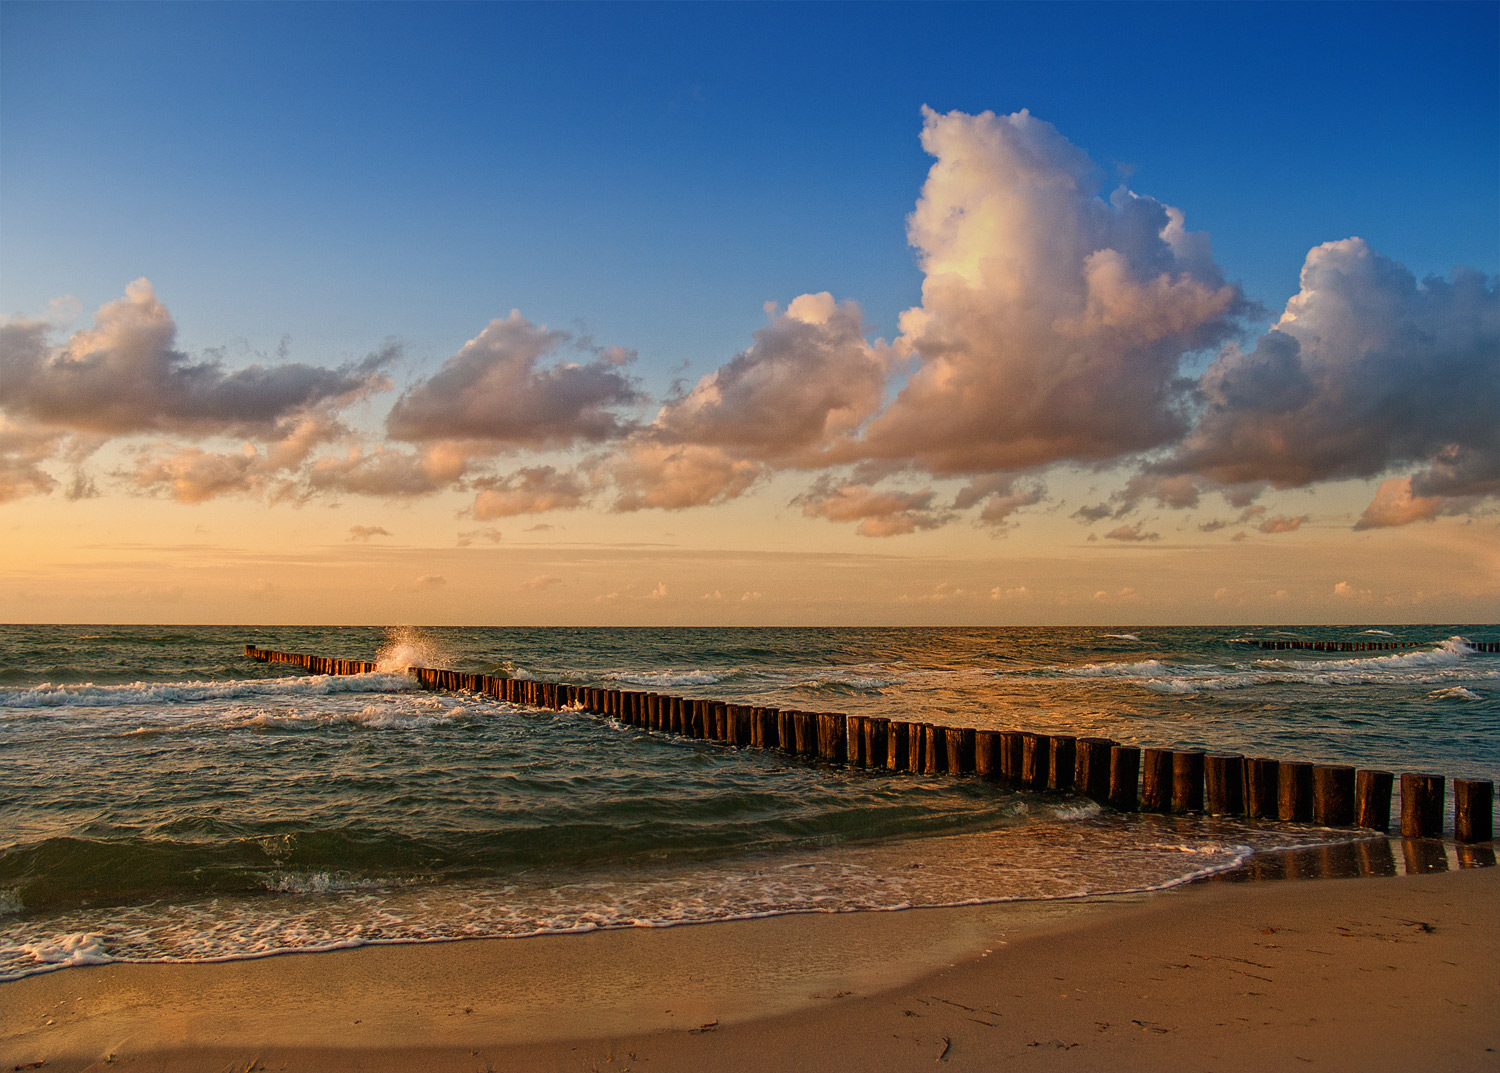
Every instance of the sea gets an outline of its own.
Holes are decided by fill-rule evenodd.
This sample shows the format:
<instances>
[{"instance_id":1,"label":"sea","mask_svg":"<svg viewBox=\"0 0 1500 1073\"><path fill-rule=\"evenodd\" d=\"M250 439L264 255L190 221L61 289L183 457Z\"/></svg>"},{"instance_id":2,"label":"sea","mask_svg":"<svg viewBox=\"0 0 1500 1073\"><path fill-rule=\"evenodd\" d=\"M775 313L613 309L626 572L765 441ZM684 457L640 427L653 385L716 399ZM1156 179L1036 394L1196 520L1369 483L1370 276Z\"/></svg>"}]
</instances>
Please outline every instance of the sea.
<instances>
[{"instance_id":1,"label":"sea","mask_svg":"<svg viewBox=\"0 0 1500 1073\"><path fill-rule=\"evenodd\" d=\"M1468 642L1500 640L1500 626L1452 625L1278 628L556 628L0 626L0 979L108 962L206 962L361 946L667 926L792 913L828 913L1055 899L1155 890L1238 869L1261 854L1368 839L1369 834L1263 821L1112 814L1082 797L1009 791L979 780L832 768L773 753L663 735L579 711L533 711L478 695L421 691L405 668L423 666L975 727L1102 735L1126 742L1495 780L1500 774L1500 655L1473 651ZM378 672L335 678L244 658L244 645L379 662ZM1249 643L1265 639L1414 642L1400 651L1268 651Z\"/></svg>"}]
</instances>

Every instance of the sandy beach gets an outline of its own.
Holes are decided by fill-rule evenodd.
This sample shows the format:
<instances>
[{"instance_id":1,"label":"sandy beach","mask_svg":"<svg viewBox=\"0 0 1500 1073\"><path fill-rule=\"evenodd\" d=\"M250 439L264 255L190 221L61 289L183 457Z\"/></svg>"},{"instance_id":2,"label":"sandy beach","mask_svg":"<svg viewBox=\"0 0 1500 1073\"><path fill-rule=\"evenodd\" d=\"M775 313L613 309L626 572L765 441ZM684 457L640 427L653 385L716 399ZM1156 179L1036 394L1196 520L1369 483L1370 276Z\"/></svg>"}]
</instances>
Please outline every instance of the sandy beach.
<instances>
[{"instance_id":1,"label":"sandy beach","mask_svg":"<svg viewBox=\"0 0 1500 1073\"><path fill-rule=\"evenodd\" d=\"M6 1070L693 1070L971 1070L1500 1069L1500 870L1489 868L1388 878L1192 885L1150 895L902 912L788 916L687 927L360 949L203 965L115 965L66 970L0 985L5 1024L0 1060Z\"/></svg>"}]
</instances>

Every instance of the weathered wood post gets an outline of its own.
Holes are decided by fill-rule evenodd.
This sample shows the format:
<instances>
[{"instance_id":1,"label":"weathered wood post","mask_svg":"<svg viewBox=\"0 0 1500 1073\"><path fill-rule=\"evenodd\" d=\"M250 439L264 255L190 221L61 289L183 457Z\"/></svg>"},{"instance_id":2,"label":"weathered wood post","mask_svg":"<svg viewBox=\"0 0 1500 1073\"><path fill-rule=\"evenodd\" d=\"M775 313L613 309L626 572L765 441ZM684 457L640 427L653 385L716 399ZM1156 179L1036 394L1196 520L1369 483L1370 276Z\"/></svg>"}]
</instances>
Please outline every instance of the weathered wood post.
<instances>
[{"instance_id":1,"label":"weathered wood post","mask_svg":"<svg viewBox=\"0 0 1500 1073\"><path fill-rule=\"evenodd\" d=\"M1443 828L1445 793L1445 779L1439 775L1408 773L1401 776L1402 811L1401 816L1401 834L1407 838L1441 838Z\"/></svg>"},{"instance_id":2,"label":"weathered wood post","mask_svg":"<svg viewBox=\"0 0 1500 1073\"><path fill-rule=\"evenodd\" d=\"M977 775L988 781L999 781L1001 777L1001 732L990 730L977 730L975 737L975 770Z\"/></svg>"},{"instance_id":3,"label":"weathered wood post","mask_svg":"<svg viewBox=\"0 0 1500 1073\"><path fill-rule=\"evenodd\" d=\"M1076 772L1076 749L1077 739L1074 735L1059 734L1051 736L1046 785L1046 789L1057 792L1066 793L1073 791Z\"/></svg>"},{"instance_id":4,"label":"weathered wood post","mask_svg":"<svg viewBox=\"0 0 1500 1073\"><path fill-rule=\"evenodd\" d=\"M1455 802L1455 840L1461 843L1473 843L1493 840L1493 807L1494 785L1492 781L1460 779L1454 778Z\"/></svg>"},{"instance_id":5,"label":"weathered wood post","mask_svg":"<svg viewBox=\"0 0 1500 1073\"><path fill-rule=\"evenodd\" d=\"M888 767L888 753L887 737L891 720L884 717L867 717L864 722L865 748L866 763L868 767L876 769Z\"/></svg>"},{"instance_id":6,"label":"weathered wood post","mask_svg":"<svg viewBox=\"0 0 1500 1073\"><path fill-rule=\"evenodd\" d=\"M1141 810L1150 812L1165 813L1171 811L1172 785L1172 750L1156 748L1144 750L1141 802Z\"/></svg>"},{"instance_id":7,"label":"weathered wood post","mask_svg":"<svg viewBox=\"0 0 1500 1073\"><path fill-rule=\"evenodd\" d=\"M794 730L797 754L804 757L815 758L818 753L817 721L813 713L798 710L793 713L794 719Z\"/></svg>"},{"instance_id":8,"label":"weathered wood post","mask_svg":"<svg viewBox=\"0 0 1500 1073\"><path fill-rule=\"evenodd\" d=\"M1138 810L1138 785L1141 751L1137 746L1113 745L1110 751L1110 778L1109 801L1111 807L1119 811L1130 812Z\"/></svg>"},{"instance_id":9,"label":"weathered wood post","mask_svg":"<svg viewBox=\"0 0 1500 1073\"><path fill-rule=\"evenodd\" d=\"M975 767L976 737L974 728L947 728L944 730L947 771L954 776L974 773Z\"/></svg>"},{"instance_id":10,"label":"weathered wood post","mask_svg":"<svg viewBox=\"0 0 1500 1073\"><path fill-rule=\"evenodd\" d=\"M923 724L923 772L929 774L941 774L947 772L947 757L945 728L930 724Z\"/></svg>"},{"instance_id":11,"label":"weathered wood post","mask_svg":"<svg viewBox=\"0 0 1500 1073\"><path fill-rule=\"evenodd\" d=\"M887 739L886 768L891 771L909 771L908 753L909 747L910 723L906 721L891 720L887 729Z\"/></svg>"},{"instance_id":12,"label":"weathered wood post","mask_svg":"<svg viewBox=\"0 0 1500 1073\"><path fill-rule=\"evenodd\" d=\"M1172 786L1171 809L1175 813L1202 812L1204 805L1204 753L1197 750L1182 750L1172 752Z\"/></svg>"},{"instance_id":13,"label":"weathered wood post","mask_svg":"<svg viewBox=\"0 0 1500 1073\"><path fill-rule=\"evenodd\" d=\"M1108 800L1110 772L1110 750L1116 743L1111 739L1100 737L1085 737L1077 739L1076 748L1075 787L1079 792L1097 801L1104 802Z\"/></svg>"},{"instance_id":14,"label":"weathered wood post","mask_svg":"<svg viewBox=\"0 0 1500 1073\"><path fill-rule=\"evenodd\" d=\"M1278 819L1284 822L1310 822L1313 814L1313 765L1309 762L1283 761L1279 763L1278 780Z\"/></svg>"},{"instance_id":15,"label":"weathered wood post","mask_svg":"<svg viewBox=\"0 0 1500 1073\"><path fill-rule=\"evenodd\" d=\"M1279 762L1273 759L1247 757L1244 762L1244 793L1245 815L1252 818L1278 818Z\"/></svg>"},{"instance_id":16,"label":"weathered wood post","mask_svg":"<svg viewBox=\"0 0 1500 1073\"><path fill-rule=\"evenodd\" d=\"M849 730L849 746L847 746L847 756L849 756L849 767L865 767L868 762L864 755L864 716L844 716L844 724Z\"/></svg>"},{"instance_id":17,"label":"weathered wood post","mask_svg":"<svg viewBox=\"0 0 1500 1073\"><path fill-rule=\"evenodd\" d=\"M1360 770L1356 772L1354 826L1385 832L1389 831L1393 778L1393 773L1381 770Z\"/></svg>"},{"instance_id":18,"label":"weathered wood post","mask_svg":"<svg viewBox=\"0 0 1500 1073\"><path fill-rule=\"evenodd\" d=\"M845 716L840 713L819 713L818 722L819 756L828 763L841 764L846 760L846 746L847 734Z\"/></svg>"},{"instance_id":19,"label":"weathered wood post","mask_svg":"<svg viewBox=\"0 0 1500 1073\"><path fill-rule=\"evenodd\" d=\"M1050 766L1051 739L1048 735L1030 732L1022 733L1022 755L1021 784L1025 789L1033 791L1046 791Z\"/></svg>"},{"instance_id":20,"label":"weathered wood post","mask_svg":"<svg viewBox=\"0 0 1500 1073\"><path fill-rule=\"evenodd\" d=\"M1207 811L1213 815L1242 815L1244 811L1244 790L1243 786L1244 758L1239 754L1216 754L1205 757L1205 772Z\"/></svg>"},{"instance_id":21,"label":"weathered wood post","mask_svg":"<svg viewBox=\"0 0 1500 1073\"><path fill-rule=\"evenodd\" d=\"M1020 789L1023 784L1024 736L1023 732L1012 730L1001 731L1002 761L1001 765L1002 781L1010 787Z\"/></svg>"},{"instance_id":22,"label":"weathered wood post","mask_svg":"<svg viewBox=\"0 0 1500 1073\"><path fill-rule=\"evenodd\" d=\"M1313 822L1325 826L1335 827L1352 825L1354 816L1355 768L1338 765L1313 765Z\"/></svg>"}]
</instances>

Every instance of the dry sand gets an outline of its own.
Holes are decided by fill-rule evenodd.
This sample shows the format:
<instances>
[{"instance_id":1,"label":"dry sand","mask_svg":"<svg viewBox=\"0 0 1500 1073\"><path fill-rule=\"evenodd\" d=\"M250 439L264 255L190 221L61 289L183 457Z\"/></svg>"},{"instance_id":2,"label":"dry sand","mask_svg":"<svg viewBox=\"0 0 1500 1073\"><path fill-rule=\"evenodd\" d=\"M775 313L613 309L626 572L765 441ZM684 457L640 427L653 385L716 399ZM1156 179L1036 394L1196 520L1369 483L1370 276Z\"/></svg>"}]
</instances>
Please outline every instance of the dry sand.
<instances>
[{"instance_id":1,"label":"dry sand","mask_svg":"<svg viewBox=\"0 0 1500 1073\"><path fill-rule=\"evenodd\" d=\"M1500 1070L1500 868L1386 878L1194 885L1156 894L1059 903L776 918L657 930L387 947L206 965L119 965L71 969L0 985L0 1070L691 1070Z\"/></svg>"}]
</instances>

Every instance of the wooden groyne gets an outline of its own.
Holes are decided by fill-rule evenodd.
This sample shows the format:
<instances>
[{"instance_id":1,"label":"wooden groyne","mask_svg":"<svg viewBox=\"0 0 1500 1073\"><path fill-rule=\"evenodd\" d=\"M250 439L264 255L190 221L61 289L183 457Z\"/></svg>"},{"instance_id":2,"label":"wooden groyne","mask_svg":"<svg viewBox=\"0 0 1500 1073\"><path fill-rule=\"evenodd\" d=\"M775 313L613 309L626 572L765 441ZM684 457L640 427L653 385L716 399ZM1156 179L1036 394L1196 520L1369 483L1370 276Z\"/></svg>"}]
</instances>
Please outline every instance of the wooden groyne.
<instances>
[{"instance_id":1,"label":"wooden groyne","mask_svg":"<svg viewBox=\"0 0 1500 1073\"><path fill-rule=\"evenodd\" d=\"M781 709L659 693L511 678L432 668L410 668L424 689L479 693L510 704L556 710L577 709L657 732L750 748L774 750L813 761L882 771L975 776L1011 789L1081 794L1115 810L1240 816L1390 831L1393 772L1259 757L1124 745L1105 737L952 727L880 717ZM1400 833L1407 838L1442 837L1448 781L1440 774L1403 773ZM1494 782L1454 778L1454 839L1462 844L1492 840ZM245 656L259 661L292 664L315 674L358 674L376 671L376 663L280 652L245 645Z\"/></svg>"},{"instance_id":2,"label":"wooden groyne","mask_svg":"<svg viewBox=\"0 0 1500 1073\"><path fill-rule=\"evenodd\" d=\"M1326 652L1362 652L1400 650L1423 647L1431 642L1405 641L1320 641L1245 639L1241 643L1267 650L1306 650ZM1500 642L1475 642L1463 641L1464 645L1471 651L1486 653L1500 653Z\"/></svg>"}]
</instances>

